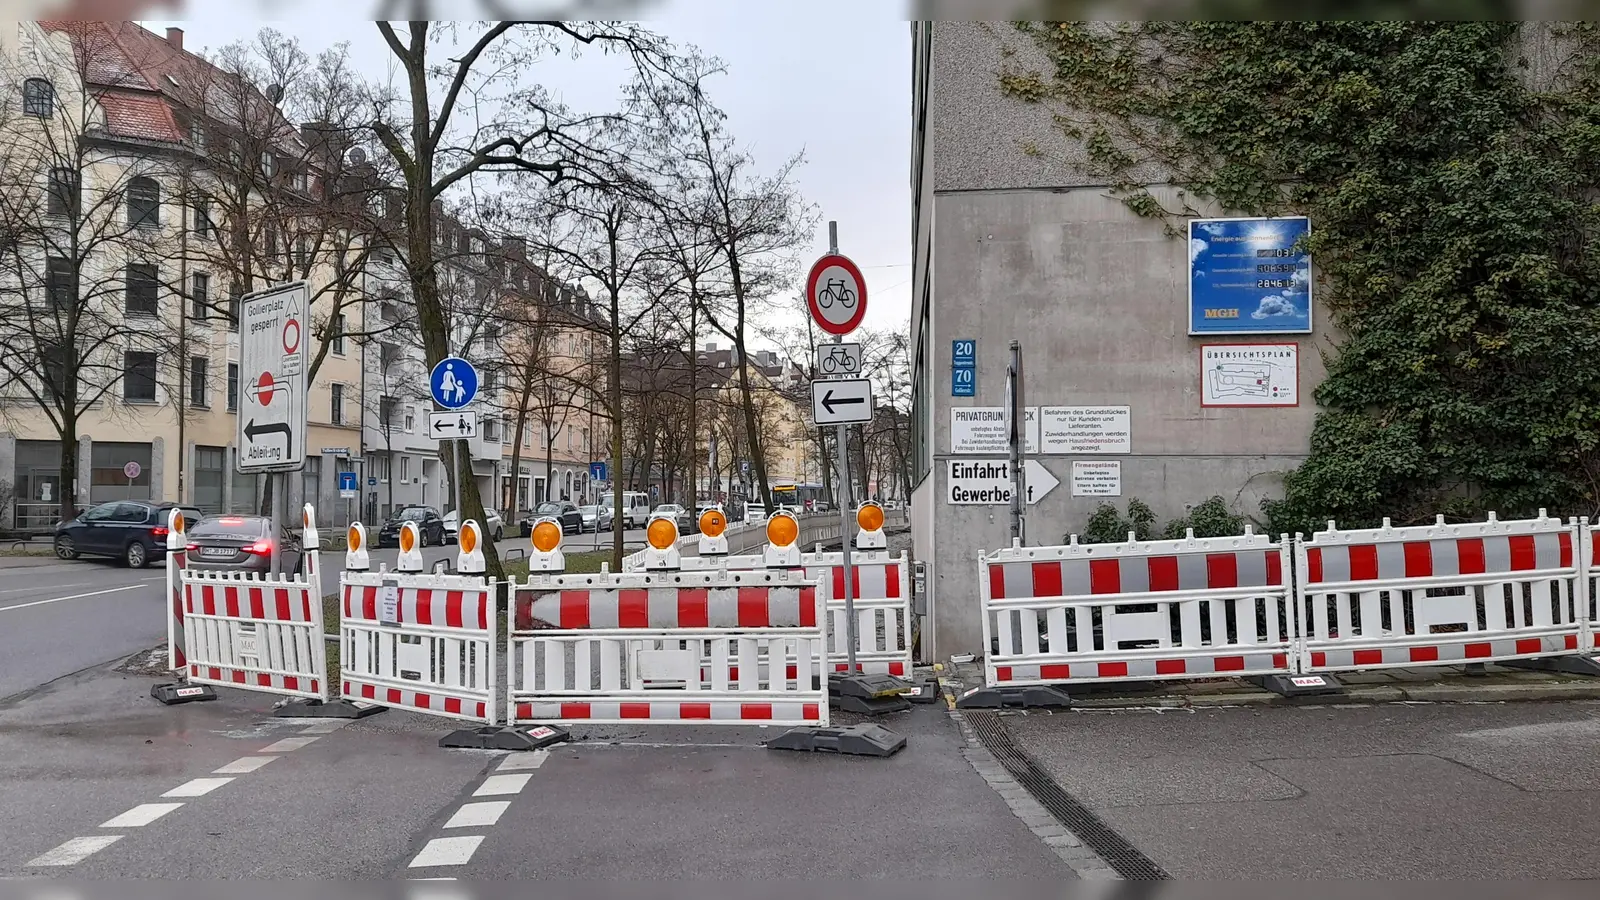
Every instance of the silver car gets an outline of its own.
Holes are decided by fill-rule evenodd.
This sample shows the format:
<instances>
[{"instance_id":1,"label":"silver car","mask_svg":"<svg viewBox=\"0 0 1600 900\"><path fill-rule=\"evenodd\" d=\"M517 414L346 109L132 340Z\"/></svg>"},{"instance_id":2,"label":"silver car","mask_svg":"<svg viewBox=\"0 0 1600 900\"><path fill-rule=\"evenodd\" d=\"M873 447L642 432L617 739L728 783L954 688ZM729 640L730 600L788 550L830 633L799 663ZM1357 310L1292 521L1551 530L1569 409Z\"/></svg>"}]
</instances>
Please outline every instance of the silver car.
<instances>
[{"instance_id":1,"label":"silver car","mask_svg":"<svg viewBox=\"0 0 1600 900\"><path fill-rule=\"evenodd\" d=\"M189 529L186 566L197 569L247 571L270 573L273 541L271 534L270 520L266 517L250 515L226 515L204 518Z\"/></svg>"}]
</instances>

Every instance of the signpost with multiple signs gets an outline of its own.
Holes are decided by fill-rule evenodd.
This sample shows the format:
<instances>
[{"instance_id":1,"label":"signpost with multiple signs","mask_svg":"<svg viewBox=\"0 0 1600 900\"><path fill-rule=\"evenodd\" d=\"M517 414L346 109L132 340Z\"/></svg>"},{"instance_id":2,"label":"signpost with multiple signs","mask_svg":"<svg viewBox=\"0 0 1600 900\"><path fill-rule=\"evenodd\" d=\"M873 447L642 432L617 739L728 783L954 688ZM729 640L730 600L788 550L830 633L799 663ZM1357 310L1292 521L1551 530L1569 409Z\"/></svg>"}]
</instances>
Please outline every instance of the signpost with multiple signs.
<instances>
[{"instance_id":1,"label":"signpost with multiple signs","mask_svg":"<svg viewBox=\"0 0 1600 900\"><path fill-rule=\"evenodd\" d=\"M310 292L304 280L271 287L240 298L240 370L243 389L237 420L237 466L240 472L280 474L303 470L306 458L310 323ZM281 477L272 494L272 534L281 534L286 485ZM280 571L280 540L272 541L272 570Z\"/></svg>"},{"instance_id":2,"label":"signpost with multiple signs","mask_svg":"<svg viewBox=\"0 0 1600 900\"><path fill-rule=\"evenodd\" d=\"M867 286L858 266L838 252L837 223L829 222L829 252L814 263L807 278L806 295L808 309L817 326L840 340L819 346L812 385L813 417L818 427L836 426L840 472L843 597L845 609L847 660L847 678L860 674L856 661L857 625L852 587L851 530L854 502L851 496L847 428L849 424L870 422L875 412L870 380L858 377L862 370L861 345L841 340L861 325L867 309Z\"/></svg>"}]
</instances>

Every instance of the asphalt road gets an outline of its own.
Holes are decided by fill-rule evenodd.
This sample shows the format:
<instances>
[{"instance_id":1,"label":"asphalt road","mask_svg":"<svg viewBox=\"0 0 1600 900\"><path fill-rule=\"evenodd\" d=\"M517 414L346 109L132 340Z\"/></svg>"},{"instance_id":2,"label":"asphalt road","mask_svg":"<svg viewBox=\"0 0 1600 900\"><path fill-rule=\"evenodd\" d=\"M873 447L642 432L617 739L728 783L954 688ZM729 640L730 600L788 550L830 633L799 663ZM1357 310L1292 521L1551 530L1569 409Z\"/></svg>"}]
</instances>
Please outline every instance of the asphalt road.
<instances>
[{"instance_id":1,"label":"asphalt road","mask_svg":"<svg viewBox=\"0 0 1600 900\"><path fill-rule=\"evenodd\" d=\"M0 821L0 877L137 878L545 878L560 876L624 878L771 878L800 876L1073 878L1072 870L1033 836L961 755L962 739L941 706L918 706L887 723L911 739L907 750L888 760L768 751L759 742L773 732L755 728L616 728L579 733L584 740L535 753L445 751L436 747L449 722L390 711L349 724L273 718L268 697L224 689L216 702L162 708L147 697L150 678L99 671L60 681L22 702L0 705L0 790L12 814Z\"/></svg>"},{"instance_id":2,"label":"asphalt road","mask_svg":"<svg viewBox=\"0 0 1600 900\"><path fill-rule=\"evenodd\" d=\"M91 666L115 660L166 641L163 569L130 570L111 561L81 560L71 562L0 559L0 698L6 698ZM25 567L7 564L30 563Z\"/></svg>"}]
</instances>

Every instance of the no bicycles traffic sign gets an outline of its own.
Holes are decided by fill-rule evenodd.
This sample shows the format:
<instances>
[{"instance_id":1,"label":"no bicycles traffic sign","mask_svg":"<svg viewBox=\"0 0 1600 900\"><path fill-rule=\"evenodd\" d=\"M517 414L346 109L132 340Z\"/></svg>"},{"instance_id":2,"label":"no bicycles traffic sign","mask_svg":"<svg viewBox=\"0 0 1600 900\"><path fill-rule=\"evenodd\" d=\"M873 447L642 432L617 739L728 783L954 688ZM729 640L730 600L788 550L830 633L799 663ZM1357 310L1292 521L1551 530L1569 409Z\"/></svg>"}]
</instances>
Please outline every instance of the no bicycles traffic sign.
<instances>
[{"instance_id":1,"label":"no bicycles traffic sign","mask_svg":"<svg viewBox=\"0 0 1600 900\"><path fill-rule=\"evenodd\" d=\"M851 333L862 323L867 307L867 291L865 280L857 266L845 256L838 254L829 254L820 258L812 267L807 279L806 296L810 313L820 328L832 335L841 336Z\"/></svg>"}]
</instances>

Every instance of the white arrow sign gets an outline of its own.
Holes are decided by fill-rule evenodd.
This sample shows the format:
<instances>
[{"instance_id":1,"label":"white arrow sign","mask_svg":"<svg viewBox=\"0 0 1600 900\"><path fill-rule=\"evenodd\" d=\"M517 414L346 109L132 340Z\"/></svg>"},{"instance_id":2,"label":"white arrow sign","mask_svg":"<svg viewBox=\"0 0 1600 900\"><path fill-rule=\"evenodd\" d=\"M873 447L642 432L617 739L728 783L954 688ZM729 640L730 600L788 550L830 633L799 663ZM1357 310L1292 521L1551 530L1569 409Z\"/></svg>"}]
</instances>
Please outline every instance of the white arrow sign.
<instances>
[{"instance_id":1,"label":"white arrow sign","mask_svg":"<svg viewBox=\"0 0 1600 900\"><path fill-rule=\"evenodd\" d=\"M427 430L428 440L444 440L469 439L477 436L478 426L478 411L430 411Z\"/></svg>"},{"instance_id":2,"label":"white arrow sign","mask_svg":"<svg viewBox=\"0 0 1600 900\"><path fill-rule=\"evenodd\" d=\"M816 380L812 384L814 422L819 426L871 422L873 414L873 406L870 381L866 379L842 379L838 380Z\"/></svg>"},{"instance_id":3,"label":"white arrow sign","mask_svg":"<svg viewBox=\"0 0 1600 900\"><path fill-rule=\"evenodd\" d=\"M1009 461L1002 459L980 460L947 460L948 483L946 489L946 502L953 505L1008 505L1011 501L1013 487ZM1059 481L1038 461L1029 458L1024 465L1026 504L1037 504L1059 485Z\"/></svg>"}]
</instances>

